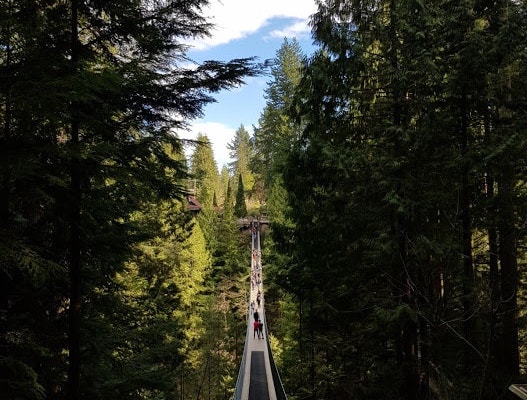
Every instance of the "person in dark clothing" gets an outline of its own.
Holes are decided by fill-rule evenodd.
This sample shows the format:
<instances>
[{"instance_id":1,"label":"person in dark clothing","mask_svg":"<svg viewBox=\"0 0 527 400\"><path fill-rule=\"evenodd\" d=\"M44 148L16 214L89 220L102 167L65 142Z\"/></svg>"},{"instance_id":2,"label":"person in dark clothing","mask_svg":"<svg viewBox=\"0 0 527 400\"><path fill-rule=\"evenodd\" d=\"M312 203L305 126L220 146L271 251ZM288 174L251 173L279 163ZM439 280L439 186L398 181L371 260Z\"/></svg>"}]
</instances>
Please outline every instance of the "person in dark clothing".
<instances>
[{"instance_id":1,"label":"person in dark clothing","mask_svg":"<svg viewBox=\"0 0 527 400\"><path fill-rule=\"evenodd\" d=\"M258 323L258 337L262 339L264 338L263 331L263 323L264 322L260 321Z\"/></svg>"},{"instance_id":2,"label":"person in dark clothing","mask_svg":"<svg viewBox=\"0 0 527 400\"><path fill-rule=\"evenodd\" d=\"M259 321L259 315L258 311L255 311L253 315L254 316L254 320L257 321Z\"/></svg>"}]
</instances>

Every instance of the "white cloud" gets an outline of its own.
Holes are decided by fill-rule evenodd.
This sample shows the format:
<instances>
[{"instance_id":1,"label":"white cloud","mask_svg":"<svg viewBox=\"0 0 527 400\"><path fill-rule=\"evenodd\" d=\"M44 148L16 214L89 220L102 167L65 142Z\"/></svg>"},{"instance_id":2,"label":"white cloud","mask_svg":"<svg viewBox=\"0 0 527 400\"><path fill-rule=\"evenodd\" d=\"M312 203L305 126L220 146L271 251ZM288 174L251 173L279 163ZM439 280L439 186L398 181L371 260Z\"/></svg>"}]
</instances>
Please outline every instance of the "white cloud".
<instances>
[{"instance_id":1,"label":"white cloud","mask_svg":"<svg viewBox=\"0 0 527 400\"><path fill-rule=\"evenodd\" d=\"M310 36L309 18L316 10L315 0L210 0L210 6L204 9L203 13L215 27L211 32L211 37L202 39L188 43L195 50L203 51L253 34L268 24L275 18L287 18L291 20L289 26L266 33L266 39L287 37L304 38ZM233 128L223 123L217 122L207 122L202 119L192 122L189 131L177 133L183 139L195 139L198 133L203 133L208 137L212 145L215 159L219 170L231 161L227 147L227 144L231 142L236 130L240 125L240 111L247 121L243 124L248 130L253 119L258 119L244 108L243 112L238 109L231 111L228 104L223 106L223 116L232 114L236 121L237 128ZM252 77L247 77L245 85L231 90L231 94L242 96L248 85L257 86L262 90L265 85L265 79ZM187 157L192 154L193 148L189 146L186 150ZM261 104L253 99L249 102L255 106ZM209 119L214 118L209 115Z\"/></svg>"},{"instance_id":2,"label":"white cloud","mask_svg":"<svg viewBox=\"0 0 527 400\"><path fill-rule=\"evenodd\" d=\"M232 41L246 36L256 31L267 24L272 18L280 17L297 19L290 32L297 35L303 32L309 33L307 22L309 18L316 10L315 0L268 0L264 1L258 0L211 0L210 6L204 10L204 14L215 27L210 38L201 39L190 44L197 50L202 50ZM273 34L274 37L292 36L282 33Z\"/></svg>"},{"instance_id":3,"label":"white cloud","mask_svg":"<svg viewBox=\"0 0 527 400\"><path fill-rule=\"evenodd\" d=\"M223 124L215 122L196 122L191 124L189 131L178 134L181 139L196 139L198 134L201 133L207 136L210 141L219 172L221 172L222 167L231 161L227 147L227 144L231 142L235 134L235 130ZM193 146L187 146L185 153L189 158L193 151Z\"/></svg>"},{"instance_id":4,"label":"white cloud","mask_svg":"<svg viewBox=\"0 0 527 400\"><path fill-rule=\"evenodd\" d=\"M290 38L294 37L298 39L304 37L309 37L310 33L310 29L307 24L307 20L303 20L286 27L285 29L275 30L269 33L266 37L283 39L285 37Z\"/></svg>"}]
</instances>

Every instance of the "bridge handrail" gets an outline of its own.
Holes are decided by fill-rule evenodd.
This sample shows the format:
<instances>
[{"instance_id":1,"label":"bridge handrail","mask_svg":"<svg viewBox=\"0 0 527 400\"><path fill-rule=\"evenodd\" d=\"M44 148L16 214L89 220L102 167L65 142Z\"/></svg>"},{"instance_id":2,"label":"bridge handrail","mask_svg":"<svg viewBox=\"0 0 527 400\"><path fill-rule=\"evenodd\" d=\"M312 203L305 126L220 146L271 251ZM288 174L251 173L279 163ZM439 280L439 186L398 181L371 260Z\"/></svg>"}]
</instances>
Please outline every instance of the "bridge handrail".
<instances>
[{"instance_id":1,"label":"bridge handrail","mask_svg":"<svg viewBox=\"0 0 527 400\"><path fill-rule=\"evenodd\" d=\"M243 352L239 370L233 395L233 400L240 400L243 391L244 377L245 368L247 352L250 329L249 323L250 319L250 306L248 303L247 307L246 322L246 332ZM254 238L251 241L251 256L254 250ZM251 269L253 264L252 255L251 257ZM249 284L248 292L250 293L250 286Z\"/></svg>"},{"instance_id":2,"label":"bridge handrail","mask_svg":"<svg viewBox=\"0 0 527 400\"><path fill-rule=\"evenodd\" d=\"M287 400L287 396L281 379L273 357L269 337L269 333L265 313L265 307L262 307L262 319L264 323L265 338L271 371L276 397L277 400ZM250 335L250 328L249 324L250 318L250 306L248 306L246 319L247 327L243 353L235 388L232 399L235 400L241 400L243 389L245 368L247 355L248 342ZM260 248L260 233L258 230L257 237L251 240L251 253L252 255L255 245L255 240L257 241L259 250ZM254 262L252 259L251 263L251 267L253 266Z\"/></svg>"},{"instance_id":3,"label":"bridge handrail","mask_svg":"<svg viewBox=\"0 0 527 400\"><path fill-rule=\"evenodd\" d=\"M237 400L241 399L242 391L243 391L244 375L248 345L247 341L249 340L249 333L250 331L248 322L247 321L246 326L247 326L246 331L244 347L238 375L236 382L235 389L233 395L233 400ZM249 321L250 315L250 309L248 306L246 320Z\"/></svg>"},{"instance_id":4,"label":"bridge handrail","mask_svg":"<svg viewBox=\"0 0 527 400\"><path fill-rule=\"evenodd\" d=\"M263 309L263 316L265 333L265 337L268 353L273 382L274 387L277 400L287 400L287 396L277 368L274 359L270 343L269 337L268 326L265 315L265 309Z\"/></svg>"}]
</instances>

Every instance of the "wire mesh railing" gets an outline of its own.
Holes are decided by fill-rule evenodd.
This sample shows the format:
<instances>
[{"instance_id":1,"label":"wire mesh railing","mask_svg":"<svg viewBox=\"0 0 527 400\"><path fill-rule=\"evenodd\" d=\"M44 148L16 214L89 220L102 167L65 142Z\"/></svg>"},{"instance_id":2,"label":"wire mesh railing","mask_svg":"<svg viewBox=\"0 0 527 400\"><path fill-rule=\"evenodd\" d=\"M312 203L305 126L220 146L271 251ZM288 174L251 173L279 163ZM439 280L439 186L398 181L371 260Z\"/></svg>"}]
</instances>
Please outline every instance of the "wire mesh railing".
<instances>
[{"instance_id":1,"label":"wire mesh railing","mask_svg":"<svg viewBox=\"0 0 527 400\"><path fill-rule=\"evenodd\" d=\"M233 396L233 400L241 400L242 396L244 380L245 368L246 366L247 352L249 336L249 323L248 323L250 316L249 317L250 311L248 307L247 314L247 326L245 338L244 348L241 360L240 365L239 371Z\"/></svg>"}]
</instances>

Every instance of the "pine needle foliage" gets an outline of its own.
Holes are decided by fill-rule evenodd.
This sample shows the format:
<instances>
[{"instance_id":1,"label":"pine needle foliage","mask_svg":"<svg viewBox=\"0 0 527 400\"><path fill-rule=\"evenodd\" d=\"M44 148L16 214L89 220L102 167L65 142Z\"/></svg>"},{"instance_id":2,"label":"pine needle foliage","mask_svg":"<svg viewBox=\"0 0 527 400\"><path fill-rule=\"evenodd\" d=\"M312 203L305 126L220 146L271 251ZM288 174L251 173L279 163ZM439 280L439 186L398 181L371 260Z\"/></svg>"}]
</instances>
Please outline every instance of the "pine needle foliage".
<instances>
[{"instance_id":1,"label":"pine needle foliage","mask_svg":"<svg viewBox=\"0 0 527 400\"><path fill-rule=\"evenodd\" d=\"M191 228L180 221L156 221L146 227L137 216L151 205L182 198L188 171L181 156L182 144L173 131L186 127L191 119L200 116L204 105L213 101L212 93L242 85L245 77L260 73L252 57L224 62L211 61L188 68L188 40L209 35L212 25L201 15L208 1L46 1L6 0L0 8L0 213L1 261L0 268L2 324L0 332L3 377L11 388L11 399L33 394L35 398L167 398L172 381L157 368L161 364L177 367L183 358L176 350L183 329L166 308L184 306L182 299L169 296L171 303L153 295L163 287L162 280L149 282L141 327L132 332L121 318L132 315L132 307L119 296L122 282L115 280L132 258L137 244L158 237L166 222L189 232ZM134 363L116 367L121 356ZM167 345L154 348L149 346L155 342Z\"/></svg>"},{"instance_id":2,"label":"pine needle foliage","mask_svg":"<svg viewBox=\"0 0 527 400\"><path fill-rule=\"evenodd\" d=\"M516 90L525 86L511 70L525 55L525 47L518 44L525 36L525 8L521 2L484 3L475 1L426 3L399 0L366 2L318 1L318 12L312 17L313 39L322 48L308 60L293 102L291 117L302 131L290 147L283 174L292 219L294 251L289 266L280 272L284 288L296 297L299 311L298 348L304 363L304 380L291 380L289 393L307 398L488 399L505 396L509 383L520 378L517 294L524 290L518 278L518 263L523 257L517 212L524 208L524 190L512 190L523 182L524 161L509 144L524 148L523 112L511 111L509 104L525 103L525 96ZM501 155L497 164L489 163L497 150ZM507 34L514 25L514 37Z\"/></svg>"}]
</instances>

